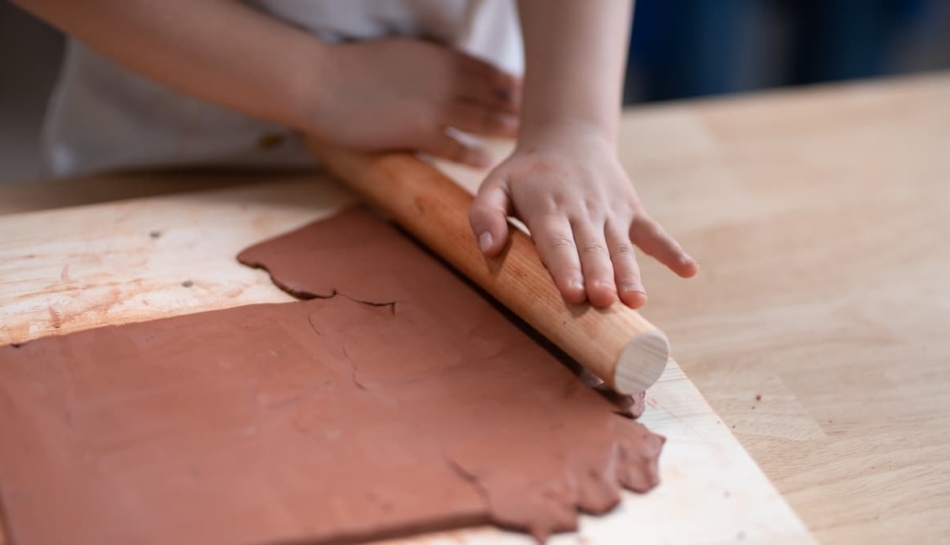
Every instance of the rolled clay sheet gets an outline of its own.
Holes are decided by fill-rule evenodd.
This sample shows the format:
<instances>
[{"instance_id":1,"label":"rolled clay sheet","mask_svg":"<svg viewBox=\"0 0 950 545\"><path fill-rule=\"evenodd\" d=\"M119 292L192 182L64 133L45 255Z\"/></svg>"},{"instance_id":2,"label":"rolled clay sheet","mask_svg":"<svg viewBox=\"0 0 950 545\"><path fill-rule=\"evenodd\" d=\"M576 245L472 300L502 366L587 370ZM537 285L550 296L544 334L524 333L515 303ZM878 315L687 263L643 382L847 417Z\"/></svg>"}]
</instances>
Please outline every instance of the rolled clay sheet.
<instances>
[{"instance_id":1,"label":"rolled clay sheet","mask_svg":"<svg viewBox=\"0 0 950 545\"><path fill-rule=\"evenodd\" d=\"M352 210L248 249L239 256L243 263L267 268L278 285L310 300L281 304L255 305L92 330L0 348L0 505L10 540L17 545L112 545L143 544L216 545L355 542L488 523L530 532L539 538L576 527L578 511L604 513L618 503L620 487L645 492L658 483L657 459L664 439L617 412L614 404L588 386L456 276L389 225L362 210Z\"/></svg>"}]
</instances>

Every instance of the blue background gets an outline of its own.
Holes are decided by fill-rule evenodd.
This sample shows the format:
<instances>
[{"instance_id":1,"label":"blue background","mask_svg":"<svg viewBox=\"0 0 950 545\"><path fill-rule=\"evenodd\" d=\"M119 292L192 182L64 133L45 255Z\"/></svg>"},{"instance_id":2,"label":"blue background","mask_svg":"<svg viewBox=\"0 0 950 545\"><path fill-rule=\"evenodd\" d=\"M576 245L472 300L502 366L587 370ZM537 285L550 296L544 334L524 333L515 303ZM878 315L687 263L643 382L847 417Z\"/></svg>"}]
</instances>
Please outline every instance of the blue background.
<instances>
[{"instance_id":1,"label":"blue background","mask_svg":"<svg viewBox=\"0 0 950 545\"><path fill-rule=\"evenodd\" d=\"M631 42L625 99L627 103L730 93L779 86L797 85L945 68L950 66L950 0L637 0Z\"/></svg>"}]
</instances>

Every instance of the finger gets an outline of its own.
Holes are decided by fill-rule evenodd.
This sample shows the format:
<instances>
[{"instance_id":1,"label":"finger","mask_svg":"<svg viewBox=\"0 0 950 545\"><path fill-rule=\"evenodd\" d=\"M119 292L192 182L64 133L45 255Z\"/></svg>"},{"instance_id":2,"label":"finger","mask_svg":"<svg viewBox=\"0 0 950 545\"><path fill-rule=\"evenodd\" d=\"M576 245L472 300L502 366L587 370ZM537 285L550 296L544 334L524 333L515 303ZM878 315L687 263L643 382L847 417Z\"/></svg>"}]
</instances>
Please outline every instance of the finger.
<instances>
[{"instance_id":1,"label":"finger","mask_svg":"<svg viewBox=\"0 0 950 545\"><path fill-rule=\"evenodd\" d=\"M507 243L509 226L506 219L511 214L511 201L506 181L500 179L489 177L480 187L470 209L470 223L479 245L480 250L487 256L494 256L499 254Z\"/></svg>"},{"instance_id":2,"label":"finger","mask_svg":"<svg viewBox=\"0 0 950 545\"><path fill-rule=\"evenodd\" d=\"M520 112L521 104L521 95L520 82L512 85L499 85L487 79L471 76L461 79L455 92L457 98L464 102L472 102L515 115Z\"/></svg>"},{"instance_id":3,"label":"finger","mask_svg":"<svg viewBox=\"0 0 950 545\"><path fill-rule=\"evenodd\" d=\"M620 300L629 307L634 309L642 307L646 303L647 297L642 282L639 267L637 263L632 244L625 228L614 222L608 222L605 232L607 246L614 271L614 276Z\"/></svg>"},{"instance_id":4,"label":"finger","mask_svg":"<svg viewBox=\"0 0 950 545\"><path fill-rule=\"evenodd\" d=\"M434 131L427 142L422 145L419 150L433 156L479 168L486 168L492 164L492 156L484 149L466 145L456 139L441 131Z\"/></svg>"},{"instance_id":5,"label":"finger","mask_svg":"<svg viewBox=\"0 0 950 545\"><path fill-rule=\"evenodd\" d=\"M531 232L541 258L554 280L556 285L566 301L577 304L584 302L586 298L584 287L584 279L572 229L569 221L564 216L550 216L538 221L528 222L528 226Z\"/></svg>"},{"instance_id":6,"label":"finger","mask_svg":"<svg viewBox=\"0 0 950 545\"><path fill-rule=\"evenodd\" d=\"M498 98L512 104L519 104L522 84L521 79L498 68L490 63L469 55L461 53L461 59L459 63L464 73L472 76L481 81L488 83L492 93Z\"/></svg>"},{"instance_id":7,"label":"finger","mask_svg":"<svg viewBox=\"0 0 950 545\"><path fill-rule=\"evenodd\" d=\"M448 107L445 120L446 124L470 133L487 136L515 138L518 134L519 122L518 116L505 112L493 109L470 102L457 102Z\"/></svg>"},{"instance_id":8,"label":"finger","mask_svg":"<svg viewBox=\"0 0 950 545\"><path fill-rule=\"evenodd\" d=\"M699 270L699 265L682 248L679 243L667 234L659 224L644 214L640 214L634 220L630 229L630 238L633 243L647 254L653 257L683 278L693 277Z\"/></svg>"},{"instance_id":9,"label":"finger","mask_svg":"<svg viewBox=\"0 0 950 545\"><path fill-rule=\"evenodd\" d=\"M607 247L603 224L596 223L590 220L571 222L581 263L582 270L585 281L585 287L588 301L596 307L603 308L608 307L617 300L617 294L613 267Z\"/></svg>"}]
</instances>

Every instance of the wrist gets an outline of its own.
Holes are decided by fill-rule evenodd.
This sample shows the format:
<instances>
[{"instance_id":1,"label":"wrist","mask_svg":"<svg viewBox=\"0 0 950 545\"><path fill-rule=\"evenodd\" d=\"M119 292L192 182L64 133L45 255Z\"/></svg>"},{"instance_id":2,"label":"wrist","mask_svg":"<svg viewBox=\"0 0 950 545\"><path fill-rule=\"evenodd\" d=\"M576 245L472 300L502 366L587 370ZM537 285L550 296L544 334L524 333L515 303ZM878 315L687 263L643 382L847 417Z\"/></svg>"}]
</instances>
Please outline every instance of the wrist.
<instances>
[{"instance_id":1,"label":"wrist","mask_svg":"<svg viewBox=\"0 0 950 545\"><path fill-rule=\"evenodd\" d=\"M308 134L321 137L327 132L327 111L333 91L329 89L329 84L338 78L338 69L334 61L337 56L336 48L318 39L312 39L305 50L298 53L298 67L288 81L288 85L279 95L283 95L286 107L290 110L294 128Z\"/></svg>"},{"instance_id":2,"label":"wrist","mask_svg":"<svg viewBox=\"0 0 950 545\"><path fill-rule=\"evenodd\" d=\"M617 133L616 123L605 123L600 121L581 118L560 117L542 122L528 123L523 122L519 131L518 142L518 148L524 149L535 148L544 148L564 144L570 145L571 142L584 141L611 147L616 147Z\"/></svg>"}]
</instances>

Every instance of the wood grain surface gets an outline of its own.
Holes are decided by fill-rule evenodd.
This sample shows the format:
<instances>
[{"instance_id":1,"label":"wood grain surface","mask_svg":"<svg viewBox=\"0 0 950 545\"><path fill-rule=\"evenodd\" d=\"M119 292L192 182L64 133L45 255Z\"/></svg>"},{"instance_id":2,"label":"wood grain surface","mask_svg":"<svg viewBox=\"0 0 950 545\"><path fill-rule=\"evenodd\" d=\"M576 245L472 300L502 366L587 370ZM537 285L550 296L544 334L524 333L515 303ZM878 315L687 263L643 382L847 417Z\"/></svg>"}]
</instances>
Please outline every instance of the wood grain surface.
<instances>
[{"instance_id":1,"label":"wood grain surface","mask_svg":"<svg viewBox=\"0 0 950 545\"><path fill-rule=\"evenodd\" d=\"M327 177L276 177L268 183L241 187L0 216L0 318L0 343L17 342L51 334L61 334L107 324L130 322L253 303L292 300L273 285L265 272L238 265L235 256L244 247L332 213L354 199ZM628 544L632 534L656 543L728 544L740 539L748 543L775 544L814 543L809 532L672 359L660 381L650 390L645 424L668 438L661 461L662 486L648 495L624 494L622 506L605 517L584 517L580 534L559 536L550 543ZM531 544L534 540L524 535L482 528L404 539L400 544ZM126 178L127 183L137 183L134 175Z\"/></svg>"},{"instance_id":2,"label":"wood grain surface","mask_svg":"<svg viewBox=\"0 0 950 545\"><path fill-rule=\"evenodd\" d=\"M656 217L667 224L705 268L695 282L679 282L651 262L643 272L652 301L646 315L671 336L674 355L823 544L950 544L950 303L950 76L946 75L784 93L644 111L627 119L622 139L626 163Z\"/></svg>"},{"instance_id":3,"label":"wood grain surface","mask_svg":"<svg viewBox=\"0 0 950 545\"><path fill-rule=\"evenodd\" d=\"M699 259L703 269L698 278L683 282L647 260L641 260L651 300L643 314L667 333L683 369L821 542L831 544L950 543L950 361L950 121L950 73L929 76L802 89L710 101L683 102L632 109L622 122L621 155L650 211ZM28 332L50 327L49 310L24 306L36 322ZM4 268L0 274L0 313L7 312L11 288ZM187 308L202 308L190 291L178 301ZM472 182L480 176L452 166L452 174ZM183 275L167 273L167 283L183 281ZM0 241L9 239L9 227L0 226ZM46 279L55 294L56 271ZM0 188L0 204L4 203L9 188ZM37 209L22 200L18 209Z\"/></svg>"}]
</instances>

